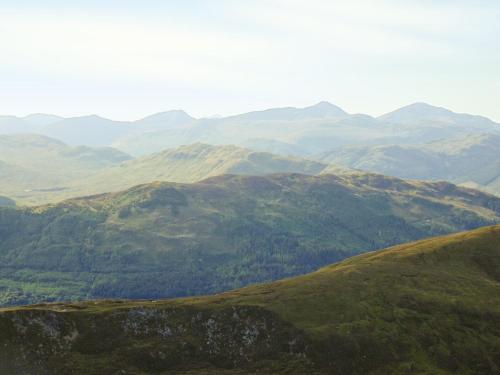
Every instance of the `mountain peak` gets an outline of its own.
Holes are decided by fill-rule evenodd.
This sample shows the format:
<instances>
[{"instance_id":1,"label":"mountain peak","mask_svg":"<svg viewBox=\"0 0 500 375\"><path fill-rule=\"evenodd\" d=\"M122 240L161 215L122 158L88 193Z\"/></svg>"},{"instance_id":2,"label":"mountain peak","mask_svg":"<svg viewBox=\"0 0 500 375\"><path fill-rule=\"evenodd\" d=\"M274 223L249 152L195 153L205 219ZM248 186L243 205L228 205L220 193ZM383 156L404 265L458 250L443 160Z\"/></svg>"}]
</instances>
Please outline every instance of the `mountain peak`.
<instances>
[{"instance_id":1,"label":"mountain peak","mask_svg":"<svg viewBox=\"0 0 500 375\"><path fill-rule=\"evenodd\" d=\"M415 102L383 115L378 118L385 121L400 123L405 123L414 121L434 119L433 120L449 118L457 114L445 108L434 106L424 102Z\"/></svg>"},{"instance_id":2,"label":"mountain peak","mask_svg":"<svg viewBox=\"0 0 500 375\"><path fill-rule=\"evenodd\" d=\"M234 116L231 117L234 118L249 120L271 120L286 121L293 120L318 119L332 117L343 117L349 115L339 107L325 101L322 101L314 105L302 108L290 107L272 108L260 111L256 111Z\"/></svg>"},{"instance_id":3,"label":"mountain peak","mask_svg":"<svg viewBox=\"0 0 500 375\"><path fill-rule=\"evenodd\" d=\"M72 117L67 119L67 120L78 121L80 120L85 121L91 120L94 121L98 120L99 121L105 120L106 121L113 121L108 119L107 119L96 114L92 114L88 115L85 115Z\"/></svg>"},{"instance_id":4,"label":"mountain peak","mask_svg":"<svg viewBox=\"0 0 500 375\"><path fill-rule=\"evenodd\" d=\"M141 125L146 125L155 128L161 128L174 126L179 125L184 125L191 122L196 120L188 114L183 110L170 110L157 113L138 120L134 122Z\"/></svg>"},{"instance_id":5,"label":"mountain peak","mask_svg":"<svg viewBox=\"0 0 500 375\"><path fill-rule=\"evenodd\" d=\"M349 115L343 109L327 101L321 101L314 105L304 108L304 110L312 114L321 115L321 117L340 116L344 116Z\"/></svg>"},{"instance_id":6,"label":"mountain peak","mask_svg":"<svg viewBox=\"0 0 500 375\"><path fill-rule=\"evenodd\" d=\"M327 101L321 101L317 103L308 107L309 108L340 108Z\"/></svg>"}]
</instances>

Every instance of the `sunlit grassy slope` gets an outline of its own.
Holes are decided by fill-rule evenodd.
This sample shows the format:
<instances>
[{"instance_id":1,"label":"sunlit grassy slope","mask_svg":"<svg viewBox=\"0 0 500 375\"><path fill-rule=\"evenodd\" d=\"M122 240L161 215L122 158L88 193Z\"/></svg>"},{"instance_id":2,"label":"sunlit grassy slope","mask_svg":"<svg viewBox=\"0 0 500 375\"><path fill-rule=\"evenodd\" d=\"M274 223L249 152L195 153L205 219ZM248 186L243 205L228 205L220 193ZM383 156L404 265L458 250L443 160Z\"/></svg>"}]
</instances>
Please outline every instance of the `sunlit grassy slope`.
<instances>
[{"instance_id":1,"label":"sunlit grassy slope","mask_svg":"<svg viewBox=\"0 0 500 375\"><path fill-rule=\"evenodd\" d=\"M13 373L22 373L36 364L37 374L85 373L172 374L491 374L500 372L500 225L457 234L429 239L358 256L303 276L245 288L214 296L166 301L105 301L74 304L41 305L29 307L5 309L0 312L0 342L6 350L0 352L2 366Z\"/></svg>"}]
</instances>

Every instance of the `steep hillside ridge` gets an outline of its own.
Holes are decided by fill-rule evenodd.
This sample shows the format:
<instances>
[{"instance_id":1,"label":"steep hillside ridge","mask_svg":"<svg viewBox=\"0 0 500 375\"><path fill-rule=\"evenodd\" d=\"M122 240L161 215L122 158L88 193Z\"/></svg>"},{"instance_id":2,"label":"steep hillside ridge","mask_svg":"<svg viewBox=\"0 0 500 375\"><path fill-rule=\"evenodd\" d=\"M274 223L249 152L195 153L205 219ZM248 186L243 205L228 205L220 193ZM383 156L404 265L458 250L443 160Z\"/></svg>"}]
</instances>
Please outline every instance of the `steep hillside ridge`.
<instances>
[{"instance_id":1,"label":"steep hillside ridge","mask_svg":"<svg viewBox=\"0 0 500 375\"><path fill-rule=\"evenodd\" d=\"M295 174L256 176L221 175L194 184L155 183L135 187L123 192L74 199L54 205L18 209L0 208L0 261L2 265L0 276L0 304L8 305L50 301L98 298L157 298L214 293L251 284L310 272L322 266L358 253L430 236L479 227L500 222L500 198L450 184L412 182L376 175L354 174L311 176Z\"/></svg>"},{"instance_id":2,"label":"steep hillside ridge","mask_svg":"<svg viewBox=\"0 0 500 375\"><path fill-rule=\"evenodd\" d=\"M98 301L85 303L44 305L0 310L0 343L4 349L0 353L0 369L12 374L97 374L106 373L211 374L440 374L462 373L473 374L497 373L500 366L500 225L442 237L433 238L355 257L304 276L250 287L210 297L162 301Z\"/></svg>"}]
</instances>

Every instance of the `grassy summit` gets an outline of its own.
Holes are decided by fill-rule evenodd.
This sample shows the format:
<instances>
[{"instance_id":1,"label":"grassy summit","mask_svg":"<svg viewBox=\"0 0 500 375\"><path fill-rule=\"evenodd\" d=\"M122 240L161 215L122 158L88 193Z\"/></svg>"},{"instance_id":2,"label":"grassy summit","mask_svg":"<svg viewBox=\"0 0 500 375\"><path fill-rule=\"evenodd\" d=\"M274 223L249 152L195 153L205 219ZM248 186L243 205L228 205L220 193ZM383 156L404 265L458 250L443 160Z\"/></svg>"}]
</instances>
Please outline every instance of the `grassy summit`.
<instances>
[{"instance_id":1,"label":"grassy summit","mask_svg":"<svg viewBox=\"0 0 500 375\"><path fill-rule=\"evenodd\" d=\"M3 309L0 313L0 345L8 349L0 351L0 361L4 370L14 374L29 373L36 364L37 374L99 374L103 373L214 374L443 374L451 373L468 374L498 373L500 369L500 225L452 235L424 240L354 257L304 276L246 288L210 297L159 301L105 301L74 304L39 305L30 307Z\"/></svg>"},{"instance_id":2,"label":"grassy summit","mask_svg":"<svg viewBox=\"0 0 500 375\"><path fill-rule=\"evenodd\" d=\"M310 176L294 174L279 174L264 176L244 176L226 175L191 184L156 183L139 186L122 192L75 199L56 204L31 208L0 208L0 304L7 305L53 301L104 298L161 298L215 293L259 282L270 281L314 271L320 267L359 253L430 236L475 228L500 222L500 198L445 183L408 182L373 174L362 174Z\"/></svg>"}]
</instances>

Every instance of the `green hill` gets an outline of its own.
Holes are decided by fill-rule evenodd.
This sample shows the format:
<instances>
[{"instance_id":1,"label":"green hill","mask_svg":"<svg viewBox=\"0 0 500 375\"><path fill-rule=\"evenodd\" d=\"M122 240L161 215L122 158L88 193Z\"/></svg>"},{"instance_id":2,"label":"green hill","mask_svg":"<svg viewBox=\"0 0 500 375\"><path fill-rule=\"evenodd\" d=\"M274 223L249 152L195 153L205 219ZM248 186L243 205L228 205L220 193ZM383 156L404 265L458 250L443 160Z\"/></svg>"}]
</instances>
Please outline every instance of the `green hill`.
<instances>
[{"instance_id":1,"label":"green hill","mask_svg":"<svg viewBox=\"0 0 500 375\"><path fill-rule=\"evenodd\" d=\"M111 164L67 181L62 189L57 188L62 185L52 184L53 189L36 190L23 193L21 202L26 204L56 202L66 199L75 197L123 190L137 185L158 181L181 182L194 182L222 174L255 175L262 175L272 173L299 173L313 175L322 171L327 165L322 163L294 157L278 156L270 153L253 151L245 148L230 145L220 146L215 146L203 144L193 144L173 149L168 149L164 151L139 158ZM8 175L17 177L16 172Z\"/></svg>"},{"instance_id":2,"label":"green hill","mask_svg":"<svg viewBox=\"0 0 500 375\"><path fill-rule=\"evenodd\" d=\"M322 266L358 253L430 236L479 227L500 222L500 199L490 195L444 183L407 182L399 179L370 174L309 176L296 174L257 176L223 175L192 184L158 183L138 186L123 192L70 200L59 204L28 208L0 208L0 305L97 298L157 298L214 293L251 284L310 272Z\"/></svg>"},{"instance_id":3,"label":"green hill","mask_svg":"<svg viewBox=\"0 0 500 375\"><path fill-rule=\"evenodd\" d=\"M272 173L298 173L314 175L320 172L325 168L326 164L299 158L278 156L270 153L257 152L244 148L230 145L218 146L197 143L173 149L168 149L164 151L132 160L104 170L94 176L73 183L74 190L70 193L74 196L92 193L101 193L122 190L140 184L156 181L183 182L195 182L211 177L224 174L253 175L262 175Z\"/></svg>"},{"instance_id":4,"label":"green hill","mask_svg":"<svg viewBox=\"0 0 500 375\"><path fill-rule=\"evenodd\" d=\"M135 159L113 148L80 146L72 147L50 138L34 135L10 135L0 137L0 180L0 192L17 200L20 204L29 205L58 202L64 199L93 194L118 191L137 185L157 181L184 182L193 182L221 174L260 175L272 173L298 173L314 175L322 171L327 164L300 158L280 156L265 152L258 152L245 148L230 145L222 146L214 146L203 144L194 144L164 151Z\"/></svg>"},{"instance_id":5,"label":"green hill","mask_svg":"<svg viewBox=\"0 0 500 375\"><path fill-rule=\"evenodd\" d=\"M199 374L490 374L500 372L500 225L403 245L355 257L304 276L246 288L210 297L164 301L101 301L4 309L0 311L0 371L10 374Z\"/></svg>"}]
</instances>

